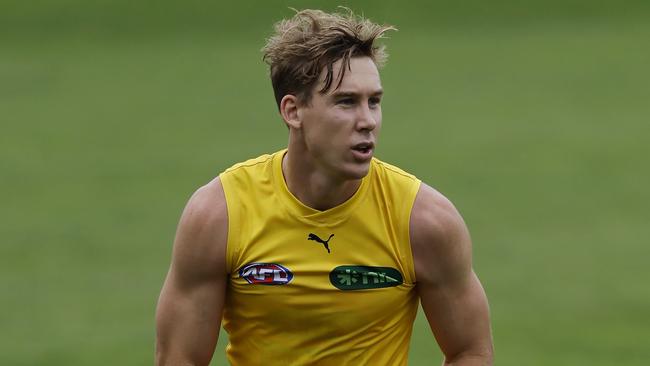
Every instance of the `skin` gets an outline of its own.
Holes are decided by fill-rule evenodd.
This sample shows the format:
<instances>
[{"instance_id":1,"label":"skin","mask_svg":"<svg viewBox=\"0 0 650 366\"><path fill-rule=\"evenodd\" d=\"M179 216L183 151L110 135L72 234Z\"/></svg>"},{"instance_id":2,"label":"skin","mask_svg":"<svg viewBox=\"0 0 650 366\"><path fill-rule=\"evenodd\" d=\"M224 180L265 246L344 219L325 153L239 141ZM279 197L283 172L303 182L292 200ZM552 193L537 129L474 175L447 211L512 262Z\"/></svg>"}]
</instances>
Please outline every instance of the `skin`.
<instances>
[{"instance_id":1,"label":"skin","mask_svg":"<svg viewBox=\"0 0 650 366\"><path fill-rule=\"evenodd\" d=\"M294 95L286 95L281 101L280 108L283 119L290 129L288 151L283 162L283 170L288 188L302 202L313 208L324 210L337 206L352 196L369 170L370 160L360 160L355 158L352 147L361 142L376 142L382 123L381 105L382 89L378 71L370 58L353 58L350 65L352 70L347 72L338 90L330 90L325 94L314 92L309 103L301 104ZM334 63L334 75L337 75L342 62ZM318 88L322 87L325 77L323 72Z\"/></svg>"},{"instance_id":2,"label":"skin","mask_svg":"<svg viewBox=\"0 0 650 366\"><path fill-rule=\"evenodd\" d=\"M182 215L175 239L171 266L161 292L156 313L157 332L156 355L156 365L208 365L212 357L218 338L225 295L227 274L225 260L228 226L227 208L223 188L218 178L196 191L189 201Z\"/></svg>"},{"instance_id":3,"label":"skin","mask_svg":"<svg viewBox=\"0 0 650 366\"><path fill-rule=\"evenodd\" d=\"M289 128L288 151L283 161L283 172L289 190L304 204L316 209L325 210L341 204L352 196L369 170L373 150L364 155L355 154L353 147L362 142L376 143L382 121L381 105L382 89L378 69L369 57L354 57L340 87L322 94L314 92L308 103L300 103L295 95L285 95L280 104L281 115ZM217 342L226 290L225 254L228 222L224 191L218 178L197 191L189 201L182 215L175 240L171 266L160 296L157 311L157 336L156 365L208 365ZM480 283L472 269L471 242L466 226L454 206L443 195L422 183L412 210L410 226L411 242L417 281L416 287L431 328L445 356L444 365L492 365L492 346L487 299ZM324 74L313 90L321 90ZM334 76L342 65L340 61L334 64Z\"/></svg>"},{"instance_id":4,"label":"skin","mask_svg":"<svg viewBox=\"0 0 650 366\"><path fill-rule=\"evenodd\" d=\"M487 298L480 282L472 268L472 249L470 237L464 221L452 203L441 194L423 183L417 195L412 209L410 227L411 245L416 275L416 285L422 306L435 337L445 357L444 365L493 365L493 351Z\"/></svg>"}]
</instances>

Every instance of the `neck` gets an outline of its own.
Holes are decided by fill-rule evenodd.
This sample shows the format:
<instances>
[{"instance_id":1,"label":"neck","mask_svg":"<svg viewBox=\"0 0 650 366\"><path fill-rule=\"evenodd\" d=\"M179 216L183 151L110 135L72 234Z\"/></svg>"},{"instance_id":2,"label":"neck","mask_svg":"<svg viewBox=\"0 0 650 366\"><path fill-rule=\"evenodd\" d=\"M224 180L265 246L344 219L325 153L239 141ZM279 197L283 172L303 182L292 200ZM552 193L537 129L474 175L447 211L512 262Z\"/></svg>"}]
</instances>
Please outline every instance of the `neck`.
<instances>
[{"instance_id":1,"label":"neck","mask_svg":"<svg viewBox=\"0 0 650 366\"><path fill-rule=\"evenodd\" d=\"M352 197L359 187L361 183L361 179L353 180L347 180L335 177L323 171L316 166L311 161L310 155L305 151L296 151L297 149L292 149L290 144L287 154L284 157L282 164L282 170L285 181L290 192L301 202L305 205L314 209L322 211L335 207L343 203Z\"/></svg>"}]
</instances>

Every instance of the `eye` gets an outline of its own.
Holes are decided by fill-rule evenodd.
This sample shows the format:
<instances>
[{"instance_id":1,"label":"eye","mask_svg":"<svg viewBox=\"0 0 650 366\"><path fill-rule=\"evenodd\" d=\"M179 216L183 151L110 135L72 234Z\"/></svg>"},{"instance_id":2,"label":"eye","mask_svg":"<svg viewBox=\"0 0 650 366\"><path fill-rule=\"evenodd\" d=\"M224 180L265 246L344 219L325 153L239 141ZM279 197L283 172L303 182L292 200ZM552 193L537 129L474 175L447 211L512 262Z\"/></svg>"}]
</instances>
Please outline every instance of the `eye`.
<instances>
[{"instance_id":1,"label":"eye","mask_svg":"<svg viewBox=\"0 0 650 366\"><path fill-rule=\"evenodd\" d=\"M354 99L350 98L342 98L344 99L339 99L337 102L337 104L344 105L353 105L354 103Z\"/></svg>"},{"instance_id":2,"label":"eye","mask_svg":"<svg viewBox=\"0 0 650 366\"><path fill-rule=\"evenodd\" d=\"M375 107L380 105L381 101L382 100L378 97L373 97L369 99L369 106L371 107Z\"/></svg>"}]
</instances>

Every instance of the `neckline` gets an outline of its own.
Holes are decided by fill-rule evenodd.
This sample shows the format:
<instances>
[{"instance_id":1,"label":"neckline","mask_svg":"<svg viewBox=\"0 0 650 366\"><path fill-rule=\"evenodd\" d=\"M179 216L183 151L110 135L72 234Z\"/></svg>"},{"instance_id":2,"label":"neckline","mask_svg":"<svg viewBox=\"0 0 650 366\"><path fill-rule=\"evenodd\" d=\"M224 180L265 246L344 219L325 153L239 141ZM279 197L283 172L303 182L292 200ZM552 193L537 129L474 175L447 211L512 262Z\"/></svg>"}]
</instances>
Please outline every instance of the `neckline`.
<instances>
[{"instance_id":1,"label":"neckline","mask_svg":"<svg viewBox=\"0 0 650 366\"><path fill-rule=\"evenodd\" d=\"M273 165L273 182L276 192L278 192L283 205L291 215L304 222L310 224L333 226L345 221L354 210L354 208L364 199L368 186L368 178L373 168L371 162L369 174L361 180L361 184L352 197L341 204L329 209L323 211L317 210L308 206L303 203L289 191L282 170L282 161L288 150L284 149L274 154L272 163Z\"/></svg>"}]
</instances>

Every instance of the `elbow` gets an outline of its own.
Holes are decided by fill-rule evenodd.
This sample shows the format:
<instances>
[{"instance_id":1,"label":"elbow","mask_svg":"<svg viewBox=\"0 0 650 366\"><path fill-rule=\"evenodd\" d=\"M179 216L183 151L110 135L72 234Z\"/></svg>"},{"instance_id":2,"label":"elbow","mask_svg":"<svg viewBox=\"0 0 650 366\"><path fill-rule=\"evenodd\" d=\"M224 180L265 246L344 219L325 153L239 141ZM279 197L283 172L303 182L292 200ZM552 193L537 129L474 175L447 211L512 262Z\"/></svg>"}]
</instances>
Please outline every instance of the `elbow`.
<instances>
[{"instance_id":1,"label":"elbow","mask_svg":"<svg viewBox=\"0 0 650 366\"><path fill-rule=\"evenodd\" d=\"M163 366L167 364L166 358L161 346L159 342L156 343L155 352L155 366Z\"/></svg>"},{"instance_id":2,"label":"elbow","mask_svg":"<svg viewBox=\"0 0 650 366\"><path fill-rule=\"evenodd\" d=\"M155 366L192 366L205 365L202 363L197 363L189 359L189 358L177 355L172 355L166 348L161 346L160 342L157 342L155 352Z\"/></svg>"},{"instance_id":3,"label":"elbow","mask_svg":"<svg viewBox=\"0 0 650 366\"><path fill-rule=\"evenodd\" d=\"M469 351L460 353L456 355L450 356L446 356L445 359L444 366L493 366L494 358L493 351L490 347L485 349Z\"/></svg>"}]
</instances>

